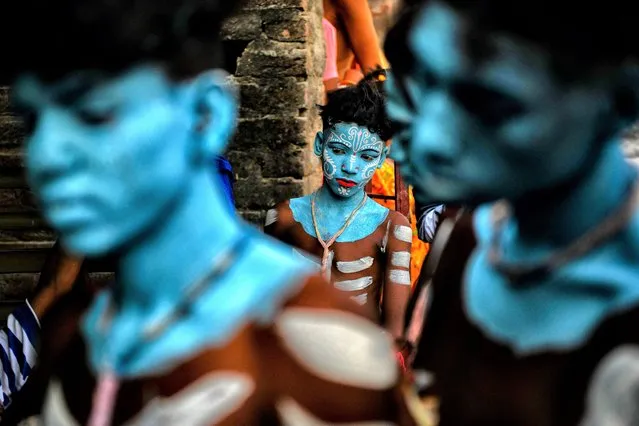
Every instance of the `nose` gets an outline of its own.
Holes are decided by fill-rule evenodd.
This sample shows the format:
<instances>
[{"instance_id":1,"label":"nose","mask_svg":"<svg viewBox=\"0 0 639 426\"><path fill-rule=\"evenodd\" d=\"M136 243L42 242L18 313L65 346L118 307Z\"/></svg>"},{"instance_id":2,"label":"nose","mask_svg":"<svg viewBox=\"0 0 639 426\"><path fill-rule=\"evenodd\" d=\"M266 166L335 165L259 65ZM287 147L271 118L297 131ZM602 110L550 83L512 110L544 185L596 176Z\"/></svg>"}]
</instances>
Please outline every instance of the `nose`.
<instances>
[{"instance_id":1,"label":"nose","mask_svg":"<svg viewBox=\"0 0 639 426\"><path fill-rule=\"evenodd\" d=\"M35 185L40 182L49 180L77 166L79 152L74 147L78 142L78 135L74 133L72 121L61 111L50 109L41 111L32 134L27 140L26 157L26 164L29 177Z\"/></svg>"},{"instance_id":2,"label":"nose","mask_svg":"<svg viewBox=\"0 0 639 426\"><path fill-rule=\"evenodd\" d=\"M344 160L341 167L342 171L349 175L353 175L357 174L359 170L359 166L357 164L357 157L354 153L353 155L347 156Z\"/></svg>"},{"instance_id":3,"label":"nose","mask_svg":"<svg viewBox=\"0 0 639 426\"><path fill-rule=\"evenodd\" d=\"M453 163L463 150L463 133L469 123L465 123L465 114L445 92L431 94L423 101L421 111L413 126L410 157L414 156L431 164L445 166Z\"/></svg>"}]
</instances>

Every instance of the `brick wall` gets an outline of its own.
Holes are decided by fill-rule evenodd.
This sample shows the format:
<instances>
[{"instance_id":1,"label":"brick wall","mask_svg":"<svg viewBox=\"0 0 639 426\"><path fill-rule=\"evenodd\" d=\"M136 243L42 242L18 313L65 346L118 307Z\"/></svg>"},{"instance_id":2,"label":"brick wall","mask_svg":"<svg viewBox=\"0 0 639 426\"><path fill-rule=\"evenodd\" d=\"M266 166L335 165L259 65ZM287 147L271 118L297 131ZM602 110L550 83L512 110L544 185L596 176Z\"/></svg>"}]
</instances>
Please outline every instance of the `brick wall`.
<instances>
[{"instance_id":1,"label":"brick wall","mask_svg":"<svg viewBox=\"0 0 639 426\"><path fill-rule=\"evenodd\" d=\"M256 223L262 223L266 209L283 200L310 192L321 183L321 170L311 148L315 133L322 127L316 105L322 101L323 87L321 79L324 63L324 49L321 22L321 0L252 0L242 12L228 21L224 29L225 43L247 43L238 59L233 79L238 86L241 96L241 109L237 135L228 152L237 179L235 187L238 209L245 218Z\"/></svg>"}]
</instances>

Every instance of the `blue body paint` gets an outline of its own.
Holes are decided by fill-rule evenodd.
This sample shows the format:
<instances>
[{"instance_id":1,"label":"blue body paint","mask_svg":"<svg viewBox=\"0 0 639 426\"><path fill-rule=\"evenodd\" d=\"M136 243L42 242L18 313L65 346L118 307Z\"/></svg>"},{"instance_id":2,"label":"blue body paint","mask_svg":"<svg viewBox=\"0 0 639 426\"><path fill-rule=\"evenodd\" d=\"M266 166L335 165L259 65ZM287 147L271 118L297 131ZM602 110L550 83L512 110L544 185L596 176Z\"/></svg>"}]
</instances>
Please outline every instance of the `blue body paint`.
<instances>
[{"instance_id":1,"label":"blue body paint","mask_svg":"<svg viewBox=\"0 0 639 426\"><path fill-rule=\"evenodd\" d=\"M623 203L636 174L624 159L616 136L607 142L597 139L603 126L612 136L627 124L627 117L617 117L613 107L614 81L605 79L571 83L559 82L555 77L548 54L522 41L495 34L485 41L492 46L493 54L488 60L477 59L465 51L464 39L467 26L462 15L443 3L434 1L423 8L408 39L417 63L409 75L388 78L388 116L405 127L396 137L392 155L408 183L414 185L416 196L421 202L447 203L489 201L504 197L512 205L514 213L501 240L505 262L532 262L561 249L598 223ZM635 214L629 225L614 238L595 250L524 289L515 288L491 267L487 259L488 244L494 232L489 213L490 206L478 208L475 225L479 243L466 272L464 295L468 315L484 332L521 353L571 348L581 344L605 317L639 302L639 267L639 213ZM557 189L569 179L576 179L569 189ZM399 89L400 83L406 90L408 100Z\"/></svg>"},{"instance_id":2,"label":"blue body paint","mask_svg":"<svg viewBox=\"0 0 639 426\"><path fill-rule=\"evenodd\" d=\"M169 79L159 67L147 66L130 70L115 78L100 77L73 99L68 98L88 76L81 72L53 84L45 84L33 76L25 75L17 81L14 92L17 103L33 112L37 120L27 142L27 162L29 182L39 199L45 216L60 234L62 242L70 252L85 255L116 254L118 280L114 289L107 289L97 299L85 318L83 329L88 345L91 365L98 370L108 365L117 375L128 377L158 373L204 348L223 344L241 327L250 321L267 322L283 298L298 288L300 277L311 271L310 267L292 256L288 247L257 235L251 237L249 248L223 279L217 281L199 297L187 315L151 343L142 340L142 330L170 311L183 296L183 291L210 271L213 259L249 231L229 208L228 199L218 179L211 179L211 164L226 146L234 130L237 106L234 95L220 71L205 72L188 81L176 82ZM103 319L109 299L115 305L115 315L105 328ZM211 116L216 117L214 126L201 125ZM140 347L134 358L123 356Z\"/></svg>"},{"instance_id":3,"label":"blue body paint","mask_svg":"<svg viewBox=\"0 0 639 426\"><path fill-rule=\"evenodd\" d=\"M318 191L316 201L316 211L319 228L323 234L322 238L326 241L340 229L353 211L366 195L365 186L372 178L375 171L382 166L386 158L388 149L378 135L361 126L351 123L338 123L323 132L319 132L315 141L314 152L322 161L324 184ZM356 218L336 242L352 242L368 237L386 218L390 210L369 199L357 214ZM290 206L295 220L300 223L308 234L316 237L311 212L311 201L314 195L307 196L290 200Z\"/></svg>"}]
</instances>

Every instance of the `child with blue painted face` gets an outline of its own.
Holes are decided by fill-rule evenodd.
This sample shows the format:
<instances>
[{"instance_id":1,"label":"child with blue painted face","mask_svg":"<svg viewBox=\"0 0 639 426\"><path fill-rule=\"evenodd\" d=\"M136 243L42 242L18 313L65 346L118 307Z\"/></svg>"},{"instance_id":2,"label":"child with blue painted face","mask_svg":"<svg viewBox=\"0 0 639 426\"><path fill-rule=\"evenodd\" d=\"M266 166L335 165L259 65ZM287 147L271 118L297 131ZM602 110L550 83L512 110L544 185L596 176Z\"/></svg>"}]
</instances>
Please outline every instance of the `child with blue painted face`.
<instances>
[{"instance_id":1,"label":"child with blue painted face","mask_svg":"<svg viewBox=\"0 0 639 426\"><path fill-rule=\"evenodd\" d=\"M28 179L47 220L59 233L63 246L73 254L89 257L108 255L115 261L117 281L98 295L84 315L80 331L51 368L43 410L44 424L105 426L110 424L193 425L327 424L363 422L387 422L411 425L395 395L400 377L391 341L377 325L356 314L354 305L339 297L308 265L292 256L289 248L250 229L230 210L219 179L211 179L211 163L223 152L235 128L237 105L235 94L220 66L219 28L235 2L214 0L67 0L59 2L26 0L4 5L0 14L0 36L23 34L5 52L1 81L13 80L13 97L27 124L26 159Z\"/></svg>"},{"instance_id":2,"label":"child with blue painted face","mask_svg":"<svg viewBox=\"0 0 639 426\"><path fill-rule=\"evenodd\" d=\"M302 256L315 256L321 269L336 288L342 291L362 307L370 317L379 321L380 313L387 330L398 340L402 335L404 311L410 291L411 281L409 270L412 232L406 217L375 202L366 195L365 188L376 170L384 164L389 148L387 144L391 129L385 110L386 98L383 85L384 70L369 75L357 85L329 93L326 105L322 107L323 130L317 133L313 151L321 160L324 180L322 187L312 194L286 201L268 212L265 231L295 247Z\"/></svg>"},{"instance_id":3,"label":"child with blue painted face","mask_svg":"<svg viewBox=\"0 0 639 426\"><path fill-rule=\"evenodd\" d=\"M639 318L639 190L636 171L625 159L620 146L621 133L637 119L639 108L639 50L631 29L633 14L621 0L603 3L487 0L472 1L408 1L407 10L388 37L386 50L394 72L389 81L389 115L397 127L393 156L421 202L479 204L472 221L476 243L469 244L467 228L455 228L447 242L434 243L444 247L430 291L425 326L414 363L425 392L439 399L441 425L571 426L581 422L591 378L605 356L623 344L639 342L636 324Z\"/></svg>"}]
</instances>

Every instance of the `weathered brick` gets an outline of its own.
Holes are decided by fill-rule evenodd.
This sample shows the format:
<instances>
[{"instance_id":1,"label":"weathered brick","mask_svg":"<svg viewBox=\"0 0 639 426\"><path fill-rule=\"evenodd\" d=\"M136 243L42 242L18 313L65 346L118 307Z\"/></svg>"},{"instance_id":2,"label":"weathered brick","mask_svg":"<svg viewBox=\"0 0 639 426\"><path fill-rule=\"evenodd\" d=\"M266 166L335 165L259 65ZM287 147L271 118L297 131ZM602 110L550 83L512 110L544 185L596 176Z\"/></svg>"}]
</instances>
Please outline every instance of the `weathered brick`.
<instances>
[{"instance_id":1,"label":"weathered brick","mask_svg":"<svg viewBox=\"0 0 639 426\"><path fill-rule=\"evenodd\" d=\"M245 51L238 61L236 76L245 76L262 77L269 76L276 78L291 76L304 77L308 75L306 66L307 64L307 53L304 45L300 43L292 43L280 42L262 38L250 43Z\"/></svg>"},{"instance_id":2,"label":"weathered brick","mask_svg":"<svg viewBox=\"0 0 639 426\"><path fill-rule=\"evenodd\" d=\"M271 117L252 119L240 119L238 129L233 145L233 149L247 149L255 147L267 147L271 149L281 149L287 145L292 144L302 147L308 146L309 140L306 131L306 119L297 117L281 117L276 116Z\"/></svg>"},{"instance_id":3,"label":"weathered brick","mask_svg":"<svg viewBox=\"0 0 639 426\"><path fill-rule=\"evenodd\" d=\"M5 115L0 115L0 147L9 146L20 146L24 137L24 128L21 120L16 117Z\"/></svg>"},{"instance_id":4,"label":"weathered brick","mask_svg":"<svg viewBox=\"0 0 639 426\"><path fill-rule=\"evenodd\" d=\"M239 185L236 186L237 204L238 209L243 210L262 210L274 205L277 203L287 199L303 195L304 184L302 180L298 180L290 178L270 179L262 179L258 177L254 178L242 179L238 181Z\"/></svg>"},{"instance_id":5,"label":"weathered brick","mask_svg":"<svg viewBox=\"0 0 639 426\"><path fill-rule=\"evenodd\" d=\"M33 211L37 209L37 205L34 194L30 190L22 188L6 188L4 189L0 188L0 211Z\"/></svg>"},{"instance_id":6,"label":"weathered brick","mask_svg":"<svg viewBox=\"0 0 639 426\"><path fill-rule=\"evenodd\" d=\"M246 10L250 10L277 9L281 9L292 8L297 9L304 10L308 9L309 5L309 0L248 0L243 8ZM311 3L318 1L319 0L311 0Z\"/></svg>"},{"instance_id":7,"label":"weathered brick","mask_svg":"<svg viewBox=\"0 0 639 426\"><path fill-rule=\"evenodd\" d=\"M264 32L269 38L280 41L291 42L305 42L308 36L310 31L308 19L306 15L300 13L296 10L274 10L270 9L263 12Z\"/></svg>"},{"instance_id":8,"label":"weathered brick","mask_svg":"<svg viewBox=\"0 0 639 426\"><path fill-rule=\"evenodd\" d=\"M235 80L239 87L241 102L241 108L240 112L242 117L257 117L267 115L298 115L300 110L306 108L306 84L299 82L293 77L271 79L267 78L240 78Z\"/></svg>"},{"instance_id":9,"label":"weathered brick","mask_svg":"<svg viewBox=\"0 0 639 426\"><path fill-rule=\"evenodd\" d=\"M9 114L10 110L9 88L5 86L0 86L0 115L2 115Z\"/></svg>"},{"instance_id":10,"label":"weathered brick","mask_svg":"<svg viewBox=\"0 0 639 426\"><path fill-rule=\"evenodd\" d=\"M246 221L260 229L262 228L266 217L265 210L242 210L238 212Z\"/></svg>"},{"instance_id":11,"label":"weathered brick","mask_svg":"<svg viewBox=\"0 0 639 426\"><path fill-rule=\"evenodd\" d=\"M221 30L222 40L253 40L259 37L262 31L262 19L259 13L244 11L226 20L223 25Z\"/></svg>"}]
</instances>

